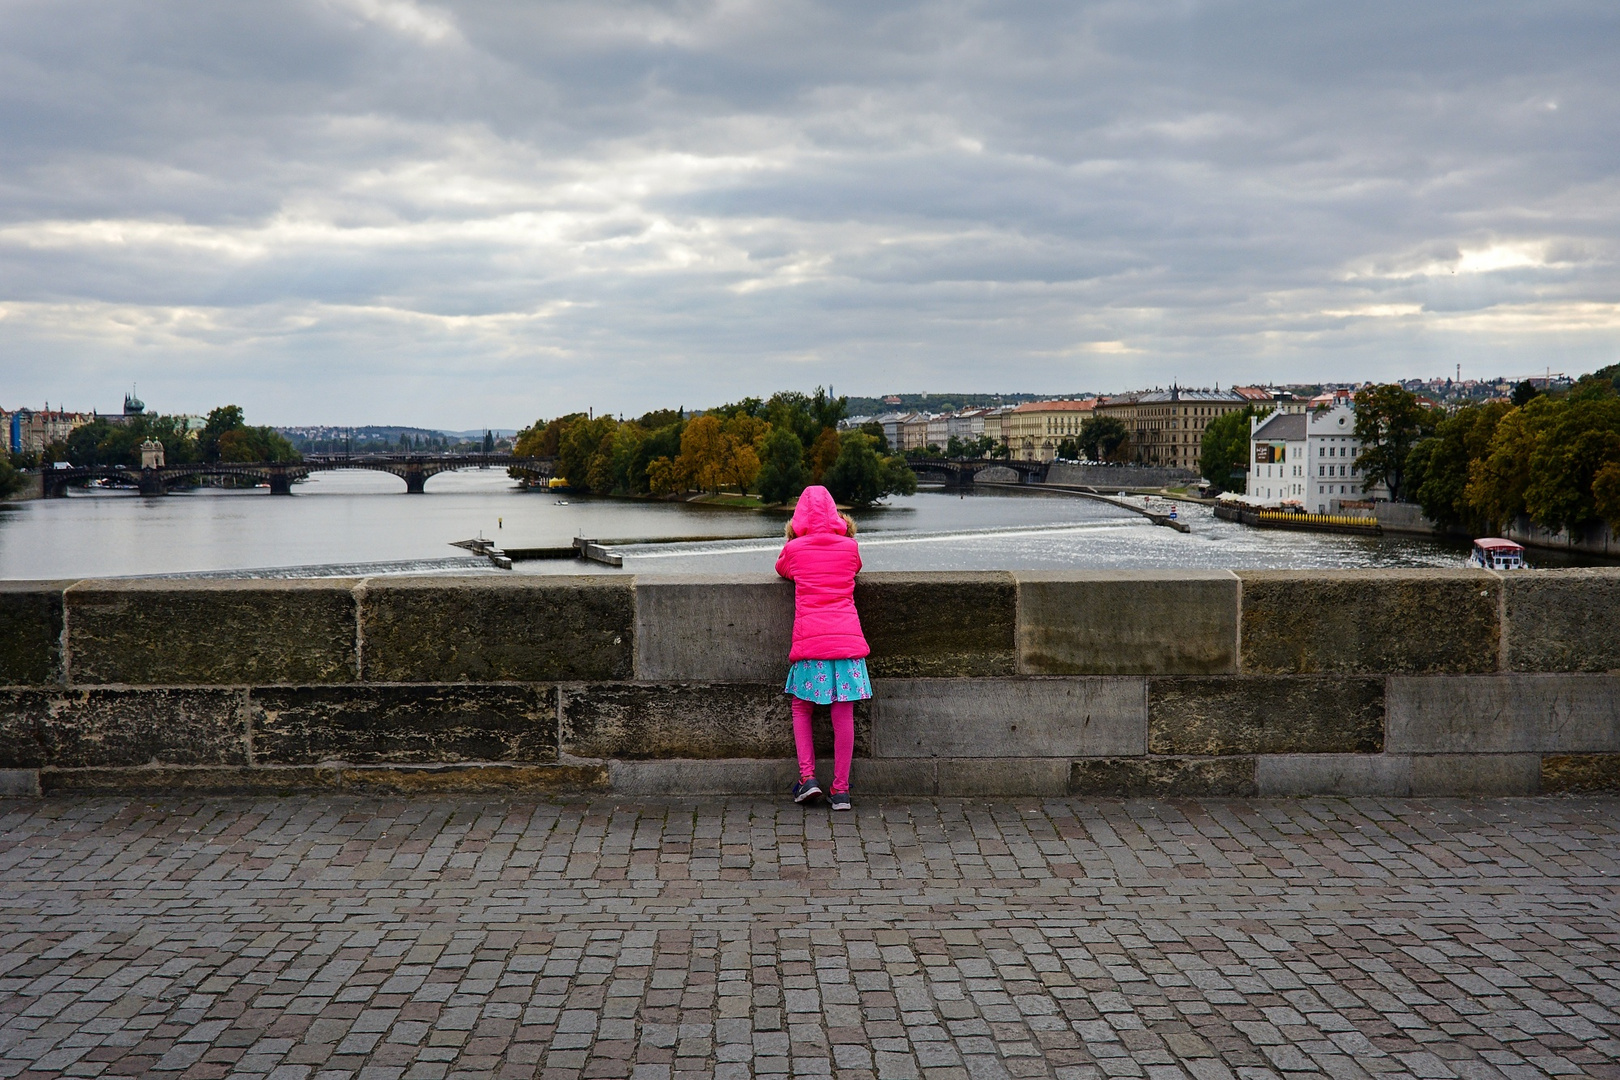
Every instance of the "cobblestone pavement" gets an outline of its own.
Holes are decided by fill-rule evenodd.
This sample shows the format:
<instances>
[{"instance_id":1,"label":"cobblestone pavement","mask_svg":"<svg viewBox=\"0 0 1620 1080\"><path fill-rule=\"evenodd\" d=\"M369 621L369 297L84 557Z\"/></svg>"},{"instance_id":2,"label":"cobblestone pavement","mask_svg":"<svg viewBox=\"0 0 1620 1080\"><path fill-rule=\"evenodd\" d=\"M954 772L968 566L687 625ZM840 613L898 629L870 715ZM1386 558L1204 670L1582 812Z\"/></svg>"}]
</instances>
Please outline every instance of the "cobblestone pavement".
<instances>
[{"instance_id":1,"label":"cobblestone pavement","mask_svg":"<svg viewBox=\"0 0 1620 1080\"><path fill-rule=\"evenodd\" d=\"M376 800L300 797L233 801L56 800L0 802L0 1075L320 1078L589 1077L665 1080L704 1077L1184 1079L1620 1076L1620 925L1616 887L1620 802L1608 800L870 801L839 817L764 801L532 804L464 799Z\"/></svg>"}]
</instances>

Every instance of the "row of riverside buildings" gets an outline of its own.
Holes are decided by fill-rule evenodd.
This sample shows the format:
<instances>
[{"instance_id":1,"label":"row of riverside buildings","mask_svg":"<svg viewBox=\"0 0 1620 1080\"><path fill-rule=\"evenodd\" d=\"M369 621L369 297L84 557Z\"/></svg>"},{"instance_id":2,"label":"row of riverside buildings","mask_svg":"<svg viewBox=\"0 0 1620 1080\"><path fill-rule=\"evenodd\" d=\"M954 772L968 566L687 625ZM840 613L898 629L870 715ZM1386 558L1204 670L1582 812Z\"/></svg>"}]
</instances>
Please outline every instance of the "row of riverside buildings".
<instances>
[{"instance_id":1,"label":"row of riverside buildings","mask_svg":"<svg viewBox=\"0 0 1620 1080\"><path fill-rule=\"evenodd\" d=\"M126 394L122 414L108 414L69 411L61 408L52 409L47 402L43 409L36 410L24 407L9 411L0 406L0 445L13 454L40 454L53 444L65 443L73 431L98 419L116 423L128 423L132 418L145 413L145 405L132 394ZM189 429L200 430L206 422L202 417L185 417Z\"/></svg>"},{"instance_id":2,"label":"row of riverside buildings","mask_svg":"<svg viewBox=\"0 0 1620 1080\"><path fill-rule=\"evenodd\" d=\"M963 444L987 435L1015 460L1038 462L1055 461L1061 443L1078 436L1081 424L1091 416L1111 416L1121 421L1130 437L1129 456L1135 463L1198 473L1204 429L1219 416L1251 406L1272 410L1268 416L1252 419L1246 495L1236 497L1251 505L1295 508L1314 513L1336 513L1344 504L1389 497L1384 485L1367 485L1355 463L1362 447L1355 437L1354 390L1338 389L1308 398L1259 387L1239 387L1226 390L1173 388L1114 396L1032 402L1007 407L966 409L949 413L896 412L850 418L842 425L850 428L878 422L892 451L903 452L946 447L954 436Z\"/></svg>"},{"instance_id":3,"label":"row of riverside buildings","mask_svg":"<svg viewBox=\"0 0 1620 1080\"><path fill-rule=\"evenodd\" d=\"M1077 437L1082 423L1091 416L1111 416L1121 421L1129 435L1130 459L1141 464L1197 471L1204 429L1215 418L1249 406L1272 406L1279 396L1272 391L1252 386L1225 390L1172 388L1104 397L1030 402L1010 407L967 409L945 414L895 413L850 418L844 425L853 428L873 421L881 425L891 449L900 452L946 447L953 436L964 442L987 435L1017 461L1053 462L1063 441Z\"/></svg>"}]
</instances>

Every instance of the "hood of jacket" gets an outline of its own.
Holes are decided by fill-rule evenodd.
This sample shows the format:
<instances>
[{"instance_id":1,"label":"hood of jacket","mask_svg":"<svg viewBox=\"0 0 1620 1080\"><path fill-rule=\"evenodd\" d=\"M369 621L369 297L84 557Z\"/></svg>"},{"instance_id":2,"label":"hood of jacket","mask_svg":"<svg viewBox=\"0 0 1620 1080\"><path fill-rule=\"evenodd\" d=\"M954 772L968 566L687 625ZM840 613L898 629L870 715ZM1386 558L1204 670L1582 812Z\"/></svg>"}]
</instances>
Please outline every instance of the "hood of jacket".
<instances>
[{"instance_id":1,"label":"hood of jacket","mask_svg":"<svg viewBox=\"0 0 1620 1080\"><path fill-rule=\"evenodd\" d=\"M824 486L813 485L804 489L797 504L791 523L795 536L804 536L819 533L832 533L846 536L847 528L840 516L834 499Z\"/></svg>"}]
</instances>

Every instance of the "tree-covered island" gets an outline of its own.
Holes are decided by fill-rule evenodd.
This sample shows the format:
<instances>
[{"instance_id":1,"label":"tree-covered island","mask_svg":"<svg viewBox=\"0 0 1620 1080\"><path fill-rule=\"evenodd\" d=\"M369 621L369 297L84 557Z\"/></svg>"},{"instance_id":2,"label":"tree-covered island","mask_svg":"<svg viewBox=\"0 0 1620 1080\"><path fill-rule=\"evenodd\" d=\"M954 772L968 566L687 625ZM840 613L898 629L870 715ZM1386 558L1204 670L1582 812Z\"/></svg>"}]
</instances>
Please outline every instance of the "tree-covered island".
<instances>
[{"instance_id":1,"label":"tree-covered island","mask_svg":"<svg viewBox=\"0 0 1620 1080\"><path fill-rule=\"evenodd\" d=\"M631 421L577 412L535 424L519 433L513 450L517 457L556 457L556 476L577 492L607 495L703 499L745 506L780 504L792 500L810 483L824 484L841 503L865 507L889 495L915 492L916 478L902 457L892 455L879 427L840 431L837 427L847 414L846 398L832 398L819 386L813 395L784 390L766 399L748 398L689 417L683 409L651 411ZM525 483L540 483L536 474L515 468L511 474Z\"/></svg>"}]
</instances>

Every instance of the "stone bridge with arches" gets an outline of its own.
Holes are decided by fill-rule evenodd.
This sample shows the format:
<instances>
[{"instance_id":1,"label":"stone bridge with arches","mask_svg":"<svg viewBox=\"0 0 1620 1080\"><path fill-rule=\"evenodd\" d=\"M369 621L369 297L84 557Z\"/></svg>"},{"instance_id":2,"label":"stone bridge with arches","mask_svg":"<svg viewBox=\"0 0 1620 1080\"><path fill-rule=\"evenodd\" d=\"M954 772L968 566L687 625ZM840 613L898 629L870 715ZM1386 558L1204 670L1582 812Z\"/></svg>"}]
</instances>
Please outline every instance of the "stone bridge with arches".
<instances>
[{"instance_id":1,"label":"stone bridge with arches","mask_svg":"<svg viewBox=\"0 0 1620 1080\"><path fill-rule=\"evenodd\" d=\"M1017 473L1019 483L1029 484L1044 482L1049 466L1046 462L991 459L963 459L908 457L907 464L920 478L941 479L948 488L972 485L980 473L990 469L1005 469Z\"/></svg>"},{"instance_id":2,"label":"stone bridge with arches","mask_svg":"<svg viewBox=\"0 0 1620 1080\"><path fill-rule=\"evenodd\" d=\"M190 463L136 468L124 466L93 466L43 470L43 495L48 498L64 496L70 486L96 480L113 480L137 487L142 494L161 495L178 482L202 476L233 477L268 485L271 494L291 494L293 483L319 471L360 470L390 473L404 480L406 493L424 493L426 480L439 473L471 468L519 469L538 479L550 479L554 474L555 458L518 458L510 455L477 453L471 454L338 454L312 455L295 462L236 462Z\"/></svg>"}]
</instances>

